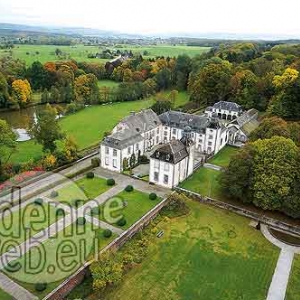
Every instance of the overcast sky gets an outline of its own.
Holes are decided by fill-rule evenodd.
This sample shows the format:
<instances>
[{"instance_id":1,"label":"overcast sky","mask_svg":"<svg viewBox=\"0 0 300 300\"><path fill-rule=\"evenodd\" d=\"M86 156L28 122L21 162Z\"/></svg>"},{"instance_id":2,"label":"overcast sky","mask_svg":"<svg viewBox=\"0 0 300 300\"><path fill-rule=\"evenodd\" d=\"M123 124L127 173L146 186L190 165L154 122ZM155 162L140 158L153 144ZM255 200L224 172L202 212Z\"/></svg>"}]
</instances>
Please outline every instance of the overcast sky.
<instances>
[{"instance_id":1,"label":"overcast sky","mask_svg":"<svg viewBox=\"0 0 300 300\"><path fill-rule=\"evenodd\" d=\"M300 23L299 18L300 4L299 0L212 0L151 0L145 1L137 0L38 0L0 0L0 22L4 22L34 25L45 25L86 27L107 30L115 30L130 33L178 33L182 32L189 33L210 33L215 32L282 35L300 35Z\"/></svg>"}]
</instances>

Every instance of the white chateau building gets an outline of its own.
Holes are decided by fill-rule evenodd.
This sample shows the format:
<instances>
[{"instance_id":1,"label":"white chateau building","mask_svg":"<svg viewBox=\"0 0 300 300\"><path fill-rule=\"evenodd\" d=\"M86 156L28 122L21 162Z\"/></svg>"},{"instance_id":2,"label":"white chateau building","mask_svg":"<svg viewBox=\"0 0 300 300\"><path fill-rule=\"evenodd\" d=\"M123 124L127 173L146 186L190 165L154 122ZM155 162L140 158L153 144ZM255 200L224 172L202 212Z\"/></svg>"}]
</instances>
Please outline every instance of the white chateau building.
<instances>
[{"instance_id":1,"label":"white chateau building","mask_svg":"<svg viewBox=\"0 0 300 300\"><path fill-rule=\"evenodd\" d=\"M149 181L170 188L177 185L193 173L195 152L207 154L216 154L227 144L234 144L238 142L246 142L248 134L258 126L257 116L257 111L253 109L243 113L240 106L234 103L221 101L205 111L205 115L196 115L184 113L176 111L168 111L158 116L155 112L149 109L136 113L132 112L129 116L125 118L114 127L111 134L103 139L100 146L101 166L107 169L118 172L122 172L131 164L135 164L138 160L140 156L146 154L150 155L150 164ZM225 123L219 118L223 118L232 121Z\"/></svg>"}]
</instances>

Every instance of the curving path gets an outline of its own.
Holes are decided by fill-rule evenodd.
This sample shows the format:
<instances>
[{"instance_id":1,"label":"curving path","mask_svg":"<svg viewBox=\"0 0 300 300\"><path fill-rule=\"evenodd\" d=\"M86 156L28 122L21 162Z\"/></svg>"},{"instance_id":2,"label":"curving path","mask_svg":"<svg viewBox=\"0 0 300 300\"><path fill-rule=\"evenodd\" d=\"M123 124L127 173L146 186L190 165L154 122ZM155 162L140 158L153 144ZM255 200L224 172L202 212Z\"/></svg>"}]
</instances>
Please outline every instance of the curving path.
<instances>
[{"instance_id":1,"label":"curving path","mask_svg":"<svg viewBox=\"0 0 300 300\"><path fill-rule=\"evenodd\" d=\"M261 227L261 231L265 238L269 240L273 244L281 249L281 251L277 263L272 279L272 281L268 291L267 300L284 300L288 284L290 272L291 272L292 264L295 253L300 253L300 247L291 246L284 243L275 238L269 231L267 226L262 224Z\"/></svg>"}]
</instances>

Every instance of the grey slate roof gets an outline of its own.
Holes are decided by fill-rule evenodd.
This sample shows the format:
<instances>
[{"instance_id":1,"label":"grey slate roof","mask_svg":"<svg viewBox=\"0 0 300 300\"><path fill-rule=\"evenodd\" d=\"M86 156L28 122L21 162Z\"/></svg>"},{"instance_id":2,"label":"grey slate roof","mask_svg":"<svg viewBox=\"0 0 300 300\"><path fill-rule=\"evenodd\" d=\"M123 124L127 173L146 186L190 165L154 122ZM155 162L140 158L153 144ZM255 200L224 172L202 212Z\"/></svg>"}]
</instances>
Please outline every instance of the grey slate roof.
<instances>
[{"instance_id":1,"label":"grey slate roof","mask_svg":"<svg viewBox=\"0 0 300 300\"><path fill-rule=\"evenodd\" d=\"M102 145L103 145L117 149L121 150L126 148L129 146L139 142L143 140L143 137L139 134L133 134L131 130L126 129L124 130L116 133L104 138L103 142L102 140Z\"/></svg>"},{"instance_id":2,"label":"grey slate roof","mask_svg":"<svg viewBox=\"0 0 300 300\"><path fill-rule=\"evenodd\" d=\"M171 163L176 164L185 158L189 156L189 155L185 146L181 141L177 140L172 140L172 141L159 147L151 156L151 158L157 159L163 161Z\"/></svg>"},{"instance_id":3,"label":"grey slate roof","mask_svg":"<svg viewBox=\"0 0 300 300\"><path fill-rule=\"evenodd\" d=\"M142 133L151 130L155 128L161 124L161 122L159 118L155 112L151 109L147 109L140 112L136 113L135 113L124 118L121 122L121 123L126 124L126 127L134 133Z\"/></svg>"},{"instance_id":4,"label":"grey slate roof","mask_svg":"<svg viewBox=\"0 0 300 300\"><path fill-rule=\"evenodd\" d=\"M237 112L242 112L242 110L241 106L233 102L221 101L219 101L213 105L213 108Z\"/></svg>"},{"instance_id":5,"label":"grey slate roof","mask_svg":"<svg viewBox=\"0 0 300 300\"><path fill-rule=\"evenodd\" d=\"M189 114L176 111L169 111L160 115L159 118L162 124L168 126L173 127L184 130L186 126L190 127L192 131L197 132L202 132L207 128L219 128L222 126L218 119L214 118L209 118L204 115L201 116L197 115Z\"/></svg>"}]
</instances>

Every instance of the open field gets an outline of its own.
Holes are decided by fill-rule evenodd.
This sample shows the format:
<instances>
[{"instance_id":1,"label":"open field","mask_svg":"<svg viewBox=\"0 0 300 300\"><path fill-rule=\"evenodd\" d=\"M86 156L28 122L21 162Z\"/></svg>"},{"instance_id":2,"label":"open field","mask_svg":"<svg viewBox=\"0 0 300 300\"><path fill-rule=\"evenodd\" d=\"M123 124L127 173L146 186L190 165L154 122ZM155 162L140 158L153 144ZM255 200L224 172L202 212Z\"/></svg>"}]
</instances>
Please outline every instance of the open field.
<instances>
[{"instance_id":1,"label":"open field","mask_svg":"<svg viewBox=\"0 0 300 300\"><path fill-rule=\"evenodd\" d=\"M161 201L160 197L155 200L150 200L148 194L139 191L135 190L131 192L124 191L114 197L116 197L121 199L127 204L123 209L113 212L111 216L115 218L119 216L123 216L126 220L126 225L120 228L124 229L128 228L154 207ZM99 219L106 222L108 221L104 217L103 212L103 208L105 204L100 207L100 212ZM119 227L117 224L113 224L114 226ZM113 206L113 201L110 205Z\"/></svg>"},{"instance_id":2,"label":"open field","mask_svg":"<svg viewBox=\"0 0 300 300\"><path fill-rule=\"evenodd\" d=\"M222 199L221 191L220 190L220 186L218 182L218 177L220 173L220 172L215 170L204 168L200 168L190 176L187 180L180 184L180 187L200 194L203 196L207 196L216 199Z\"/></svg>"},{"instance_id":3,"label":"open field","mask_svg":"<svg viewBox=\"0 0 300 300\"><path fill-rule=\"evenodd\" d=\"M35 61L39 61L43 63L50 61L56 61L60 60L73 59L79 62L83 61L90 62L97 62L104 63L108 61L108 59L104 59L88 58L88 54L95 54L98 52L102 52L106 48L94 46L85 46L83 45L69 46L41 45L17 45L12 50L12 57L25 61L28 66ZM209 47L180 46L165 45L142 47L130 45L125 45L119 50L132 50L136 54L143 54L145 50L148 52L146 57L167 56L173 57L182 54L193 56L197 55L209 50ZM55 49L60 49L65 54L61 58L55 55ZM0 50L0 57L7 56L9 55L9 50Z\"/></svg>"},{"instance_id":4,"label":"open field","mask_svg":"<svg viewBox=\"0 0 300 300\"><path fill-rule=\"evenodd\" d=\"M295 255L292 268L292 271L290 275L288 287L285 300L297 300L299 299L300 291L300 255Z\"/></svg>"},{"instance_id":5,"label":"open field","mask_svg":"<svg viewBox=\"0 0 300 300\"><path fill-rule=\"evenodd\" d=\"M209 163L220 166L221 167L226 167L229 165L231 157L236 153L238 152L239 148L234 147L230 146L226 146L216 154L213 158L209 160Z\"/></svg>"},{"instance_id":6,"label":"open field","mask_svg":"<svg viewBox=\"0 0 300 300\"><path fill-rule=\"evenodd\" d=\"M3 215L4 217L0 223L0 233L1 237L0 244L0 253L7 252L8 248L13 247L18 245L32 236L46 228L58 220L61 217L56 217L56 212L55 208L48 204L38 205L33 203L25 206L24 208L18 209L14 212L6 212L9 214L1 214L1 219Z\"/></svg>"},{"instance_id":7,"label":"open field","mask_svg":"<svg viewBox=\"0 0 300 300\"><path fill-rule=\"evenodd\" d=\"M5 269L4 271L8 276L12 276L14 281L16 278L18 283L41 299L50 292L65 279L68 275L72 274L82 265L78 262L91 258L96 249L94 245L98 245L98 250L102 249L111 241L116 237L114 235L108 239L103 237L103 230L99 228L95 228L92 224L87 222L84 227L83 225L76 226L74 223L58 233L57 237L54 237L46 241L38 247L33 248L19 259L17 261L22 267L19 271L11 273ZM38 282L44 282L49 283L46 290L42 292L37 292L33 286ZM29 264L29 260L32 264L32 270L36 271L38 267L41 267L40 271L33 274L26 272L25 263ZM72 246L72 255L63 254L63 246L65 247ZM44 266L39 265L41 260L41 255L44 255ZM55 271L52 275L51 269L55 268ZM84 251L86 251L86 257L81 257L84 255ZM74 260L77 264L73 264ZM71 252L66 252L70 254Z\"/></svg>"},{"instance_id":8,"label":"open field","mask_svg":"<svg viewBox=\"0 0 300 300\"><path fill-rule=\"evenodd\" d=\"M157 299L163 300L176 299L235 300L239 299L248 300L265 300L266 296L276 264L279 252L277 248L268 242L260 232L249 226L249 219L195 202L188 201L191 210L190 215L159 223L156 228L164 231L164 235L159 239L153 236L149 247L147 256L141 264L128 272L119 285L107 291L100 299L98 293L88 299L124 300Z\"/></svg>"},{"instance_id":9,"label":"open field","mask_svg":"<svg viewBox=\"0 0 300 300\"><path fill-rule=\"evenodd\" d=\"M107 186L106 180L98 177L92 179L82 178L58 190L59 195L54 199L61 202L67 203L74 206L74 200L82 200L81 206L85 202L96 197L110 189L111 187Z\"/></svg>"},{"instance_id":10,"label":"open field","mask_svg":"<svg viewBox=\"0 0 300 300\"><path fill-rule=\"evenodd\" d=\"M112 88L114 87L118 87L119 83L112 80L99 80L98 82L98 86L99 88L104 87Z\"/></svg>"},{"instance_id":11,"label":"open field","mask_svg":"<svg viewBox=\"0 0 300 300\"><path fill-rule=\"evenodd\" d=\"M60 120L60 124L63 130L68 134L74 137L78 144L80 149L83 149L95 145L101 141L105 132L110 132L115 125L124 117L128 115L132 111L140 111L141 109L150 107L154 101L152 96L143 100L118 103L88 107L83 110L65 117ZM32 141L18 142L16 152L11 157L11 162L26 162L34 158L38 158L42 156L42 147L31 140ZM178 106L188 102L188 96L186 92L179 92L175 105ZM170 93L168 91L163 93L164 94Z\"/></svg>"}]
</instances>

